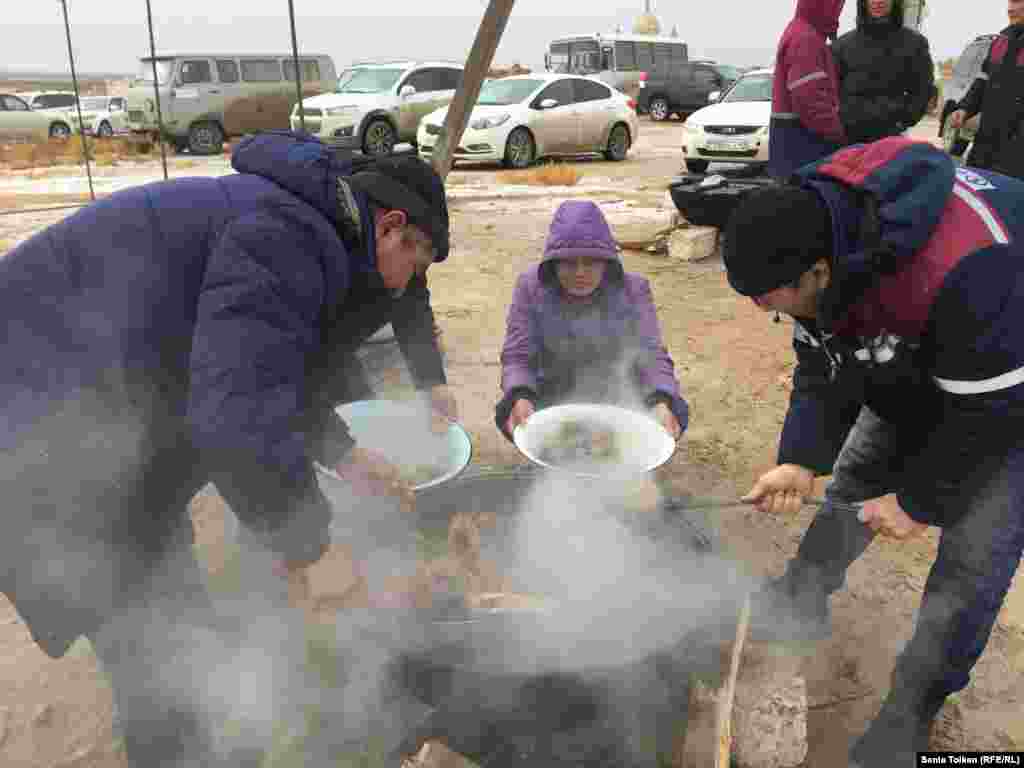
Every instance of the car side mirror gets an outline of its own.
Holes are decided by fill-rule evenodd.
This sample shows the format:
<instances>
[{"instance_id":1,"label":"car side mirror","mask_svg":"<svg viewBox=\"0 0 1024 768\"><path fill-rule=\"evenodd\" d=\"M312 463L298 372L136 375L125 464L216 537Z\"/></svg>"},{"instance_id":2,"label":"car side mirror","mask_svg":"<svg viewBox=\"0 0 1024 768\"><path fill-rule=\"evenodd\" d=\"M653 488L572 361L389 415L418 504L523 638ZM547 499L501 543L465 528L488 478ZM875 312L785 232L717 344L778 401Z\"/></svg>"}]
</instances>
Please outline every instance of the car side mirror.
<instances>
[{"instance_id":1,"label":"car side mirror","mask_svg":"<svg viewBox=\"0 0 1024 768\"><path fill-rule=\"evenodd\" d=\"M407 84L403 85L399 92L400 97L405 98L413 95L417 92L415 86Z\"/></svg>"},{"instance_id":2,"label":"car side mirror","mask_svg":"<svg viewBox=\"0 0 1024 768\"><path fill-rule=\"evenodd\" d=\"M709 93L708 98L708 103L714 103L718 102L721 96L721 91L717 90Z\"/></svg>"},{"instance_id":3,"label":"car side mirror","mask_svg":"<svg viewBox=\"0 0 1024 768\"><path fill-rule=\"evenodd\" d=\"M539 104L540 109L550 109L555 107L559 105L559 103L556 99L552 98L544 98Z\"/></svg>"}]
</instances>

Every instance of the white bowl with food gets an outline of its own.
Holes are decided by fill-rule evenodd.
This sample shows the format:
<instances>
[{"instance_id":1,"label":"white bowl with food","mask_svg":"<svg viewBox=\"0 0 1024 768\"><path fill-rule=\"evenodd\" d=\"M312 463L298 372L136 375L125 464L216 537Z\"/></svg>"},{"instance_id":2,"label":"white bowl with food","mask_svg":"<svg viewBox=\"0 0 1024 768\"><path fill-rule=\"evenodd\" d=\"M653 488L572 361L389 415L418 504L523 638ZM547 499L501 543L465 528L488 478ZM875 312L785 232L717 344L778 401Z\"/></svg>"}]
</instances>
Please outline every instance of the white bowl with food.
<instances>
[{"instance_id":1,"label":"white bowl with food","mask_svg":"<svg viewBox=\"0 0 1024 768\"><path fill-rule=\"evenodd\" d=\"M428 405L413 401L365 400L344 404L335 410L346 424L357 445L379 453L395 464L414 491L435 487L455 478L468 466L472 457L472 445L469 435L461 425L451 422L443 432L434 432L431 428L431 415ZM318 465L320 471L337 479L337 474L330 469Z\"/></svg>"},{"instance_id":2,"label":"white bowl with food","mask_svg":"<svg viewBox=\"0 0 1024 768\"><path fill-rule=\"evenodd\" d=\"M565 404L539 410L513 431L514 444L527 458L541 466L566 471L579 476L602 478L611 475L635 475L650 472L668 462L675 452L676 442L660 424L643 411L605 404Z\"/></svg>"}]
</instances>

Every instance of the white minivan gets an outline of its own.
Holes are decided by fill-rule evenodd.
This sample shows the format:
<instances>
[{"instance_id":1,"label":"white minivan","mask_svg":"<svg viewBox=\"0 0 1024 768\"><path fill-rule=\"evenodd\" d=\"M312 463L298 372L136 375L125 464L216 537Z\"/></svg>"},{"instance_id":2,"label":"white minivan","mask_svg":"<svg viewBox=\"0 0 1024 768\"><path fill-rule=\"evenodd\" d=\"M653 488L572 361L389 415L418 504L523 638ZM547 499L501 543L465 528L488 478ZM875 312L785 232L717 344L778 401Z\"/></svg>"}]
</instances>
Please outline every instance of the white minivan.
<instances>
[{"instance_id":1,"label":"white minivan","mask_svg":"<svg viewBox=\"0 0 1024 768\"><path fill-rule=\"evenodd\" d=\"M129 105L128 120L131 132L155 135L160 133L180 150L187 148L195 154L219 154L226 138L267 130L289 128L289 114L297 101L295 64L292 54L269 54L263 55L222 53L218 54L163 54L155 58L156 81L154 85L154 58L141 58L138 73L127 93ZM334 91L337 76L332 59L326 55L300 54L299 59L303 96ZM163 131L159 127L154 87L159 91Z\"/></svg>"}]
</instances>

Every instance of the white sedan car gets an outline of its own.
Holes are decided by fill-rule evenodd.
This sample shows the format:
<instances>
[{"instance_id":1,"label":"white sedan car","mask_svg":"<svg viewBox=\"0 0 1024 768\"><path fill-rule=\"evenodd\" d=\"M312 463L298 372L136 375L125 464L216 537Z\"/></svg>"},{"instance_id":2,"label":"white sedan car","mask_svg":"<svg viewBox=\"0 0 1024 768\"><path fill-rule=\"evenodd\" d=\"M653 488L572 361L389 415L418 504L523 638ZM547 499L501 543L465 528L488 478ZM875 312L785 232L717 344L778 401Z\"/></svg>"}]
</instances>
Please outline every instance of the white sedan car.
<instances>
[{"instance_id":1,"label":"white sedan car","mask_svg":"<svg viewBox=\"0 0 1024 768\"><path fill-rule=\"evenodd\" d=\"M128 124L126 99L121 97L94 96L96 97L83 97L80 102L84 132L88 135L95 135L103 138L129 133L130 129ZM72 113L71 117L77 124L78 120L77 113Z\"/></svg>"},{"instance_id":2,"label":"white sedan car","mask_svg":"<svg viewBox=\"0 0 1024 768\"><path fill-rule=\"evenodd\" d=\"M769 158L769 125L771 113L773 69L758 69L745 74L716 102L691 114L684 123L682 150L687 170L694 173L704 173L711 161L720 162L765 165Z\"/></svg>"},{"instance_id":3,"label":"white sedan car","mask_svg":"<svg viewBox=\"0 0 1024 768\"><path fill-rule=\"evenodd\" d=\"M539 158L559 155L602 154L609 160L624 160L640 129L633 100L598 80L580 76L543 74L515 76L484 82L461 142L452 157L457 161L501 162L511 168L526 168ZM446 107L428 114L420 123L417 139L420 155L429 159L448 113Z\"/></svg>"}]
</instances>

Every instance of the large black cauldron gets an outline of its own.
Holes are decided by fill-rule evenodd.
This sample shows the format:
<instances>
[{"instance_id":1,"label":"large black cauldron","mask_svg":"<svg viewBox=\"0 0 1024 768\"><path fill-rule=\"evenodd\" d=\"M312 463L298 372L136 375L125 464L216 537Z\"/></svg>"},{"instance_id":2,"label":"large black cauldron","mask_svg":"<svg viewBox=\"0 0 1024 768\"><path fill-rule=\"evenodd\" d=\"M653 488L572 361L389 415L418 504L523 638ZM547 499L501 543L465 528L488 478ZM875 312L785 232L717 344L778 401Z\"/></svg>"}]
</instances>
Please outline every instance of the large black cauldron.
<instances>
[{"instance_id":1,"label":"large black cauldron","mask_svg":"<svg viewBox=\"0 0 1024 768\"><path fill-rule=\"evenodd\" d=\"M670 753L673 734L685 715L690 675L717 671L717 638L707 629L686 633L673 643L638 658L609 659L590 664L564 664L573 649L553 649L547 641L553 629L574 621L573 607L556 602L551 611L473 611L457 600L444 602L430 614L403 618L403 636L418 638L414 648L403 648L392 667L396 684L435 710L406 736L398 752L412 754L426 739L437 738L482 766L526 765L549 766L567 765L606 766L655 765L656 756ZM484 542L484 557L515 570L519 554L506 549L523 497L538 479L537 469L520 471L480 472L421 495L416 506L421 528L443 530L455 511L496 511L500 529ZM655 541L666 558L715 556L717 547L705 525L687 515L685 500L673 499L664 503L657 514L644 517L636 530Z\"/></svg>"}]
</instances>

